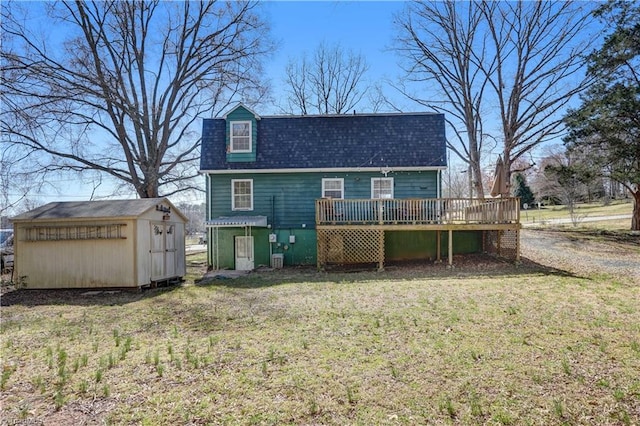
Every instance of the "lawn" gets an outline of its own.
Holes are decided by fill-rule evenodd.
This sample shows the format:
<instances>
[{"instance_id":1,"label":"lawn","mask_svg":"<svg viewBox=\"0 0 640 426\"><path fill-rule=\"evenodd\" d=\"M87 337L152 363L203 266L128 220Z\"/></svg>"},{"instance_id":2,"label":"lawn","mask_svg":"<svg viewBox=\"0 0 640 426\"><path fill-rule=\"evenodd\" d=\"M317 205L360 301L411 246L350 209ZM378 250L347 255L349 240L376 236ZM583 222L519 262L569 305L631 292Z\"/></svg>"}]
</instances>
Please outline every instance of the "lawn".
<instances>
[{"instance_id":1,"label":"lawn","mask_svg":"<svg viewBox=\"0 0 640 426\"><path fill-rule=\"evenodd\" d=\"M3 423L88 424L338 424L640 424L640 287L606 276L578 277L529 265L516 266L489 261L485 264L448 270L444 267L389 268L386 272L319 273L307 268L254 273L244 277L134 293L121 292L84 295L74 290L53 293L32 292L1 308L2 364L1 396Z\"/></svg>"},{"instance_id":2,"label":"lawn","mask_svg":"<svg viewBox=\"0 0 640 426\"><path fill-rule=\"evenodd\" d=\"M633 201L629 199L627 200L615 200L606 205L599 203L585 203L576 205L574 213L579 223L585 218L604 216L613 216L626 214L631 215L633 208ZM538 223L556 219L570 219L569 209L563 205L557 205L555 206L545 206L540 209L534 208L527 210L521 210L521 221L524 223ZM629 228L630 224L630 219L624 221L624 227Z\"/></svg>"}]
</instances>

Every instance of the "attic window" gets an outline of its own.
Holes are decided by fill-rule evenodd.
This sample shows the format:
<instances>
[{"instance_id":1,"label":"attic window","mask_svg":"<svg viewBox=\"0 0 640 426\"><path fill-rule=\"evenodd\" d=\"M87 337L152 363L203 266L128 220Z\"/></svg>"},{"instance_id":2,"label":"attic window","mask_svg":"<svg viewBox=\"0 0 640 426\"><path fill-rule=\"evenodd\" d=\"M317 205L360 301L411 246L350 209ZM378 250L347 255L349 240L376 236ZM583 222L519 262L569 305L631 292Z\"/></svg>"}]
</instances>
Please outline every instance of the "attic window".
<instances>
[{"instance_id":1,"label":"attic window","mask_svg":"<svg viewBox=\"0 0 640 426\"><path fill-rule=\"evenodd\" d=\"M230 153L247 153L251 152L251 121L235 121L230 123Z\"/></svg>"}]
</instances>

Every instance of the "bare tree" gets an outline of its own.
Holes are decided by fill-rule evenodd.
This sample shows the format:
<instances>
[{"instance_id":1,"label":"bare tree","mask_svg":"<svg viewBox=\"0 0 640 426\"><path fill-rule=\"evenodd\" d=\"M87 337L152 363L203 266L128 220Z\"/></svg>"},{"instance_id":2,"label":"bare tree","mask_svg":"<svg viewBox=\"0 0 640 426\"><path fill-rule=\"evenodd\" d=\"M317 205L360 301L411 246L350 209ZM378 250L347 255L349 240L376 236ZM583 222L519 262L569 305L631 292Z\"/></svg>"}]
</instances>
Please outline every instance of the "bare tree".
<instances>
[{"instance_id":1,"label":"bare tree","mask_svg":"<svg viewBox=\"0 0 640 426\"><path fill-rule=\"evenodd\" d=\"M447 198L466 198L471 197L470 191L472 190L469 172L469 168L462 165L456 166L450 165L443 177L443 192Z\"/></svg>"},{"instance_id":2,"label":"bare tree","mask_svg":"<svg viewBox=\"0 0 640 426\"><path fill-rule=\"evenodd\" d=\"M545 158L542 162L543 165L541 179L543 183L543 188L550 198L557 198L567 207L573 225L576 226L583 217L577 213L576 208L578 202L583 201L587 197L588 189L587 187L588 181L580 172L580 167L575 167L578 163L568 150L563 153L559 152L551 156Z\"/></svg>"},{"instance_id":3,"label":"bare tree","mask_svg":"<svg viewBox=\"0 0 640 426\"><path fill-rule=\"evenodd\" d=\"M341 114L349 112L356 107L368 90L364 80L364 75L369 68L363 56L349 51L344 51L338 44L330 47L323 43L316 48L310 60L305 53L299 60L291 59L287 65L285 83L288 88L287 105L282 109L287 113L304 115L311 114Z\"/></svg>"},{"instance_id":4,"label":"bare tree","mask_svg":"<svg viewBox=\"0 0 640 426\"><path fill-rule=\"evenodd\" d=\"M594 175L590 170L590 154L572 152L559 145L545 145L540 163L536 168L534 173L529 170L531 185L539 200L565 204L571 211L577 202L591 202L594 194L599 196L604 194L604 185L603 180Z\"/></svg>"},{"instance_id":5,"label":"bare tree","mask_svg":"<svg viewBox=\"0 0 640 426\"><path fill-rule=\"evenodd\" d=\"M199 153L198 120L203 116L214 115L235 98L250 103L265 92L258 82L261 68L260 58L272 49L267 34L268 28L257 14L256 3L240 2L163 2L157 1L123 2L114 1L78 2L63 1L54 3L2 3L2 110L0 124L4 144L16 147L28 155L33 172L72 171L97 171L133 188L140 197L154 197L194 188L191 179L196 176ZM36 18L46 10L46 27Z\"/></svg>"},{"instance_id":6,"label":"bare tree","mask_svg":"<svg viewBox=\"0 0 640 426\"><path fill-rule=\"evenodd\" d=\"M492 2L482 1L481 8L487 23L496 62L488 65L480 62L496 97L502 133L503 145L502 157L509 177L512 163L537 146L559 136L565 131L562 122L565 109L571 100L588 88L590 79L585 76L585 52L590 48L595 32L588 34L589 27L594 21L591 15L593 4L561 1L513 2Z\"/></svg>"},{"instance_id":7,"label":"bare tree","mask_svg":"<svg viewBox=\"0 0 640 426\"><path fill-rule=\"evenodd\" d=\"M471 167L474 192L480 196L484 195L481 166L481 156L483 145L483 120L482 109L490 73L482 73L481 65L491 69L495 64L495 59L488 54L486 47L487 39L483 32L483 14L477 2L435 1L415 1L398 18L399 34L395 48L405 60L403 66L408 82L425 84L424 91L416 91L413 85L400 85L401 92L412 100L434 111L445 114L445 118L456 139L448 141L448 148Z\"/></svg>"},{"instance_id":8,"label":"bare tree","mask_svg":"<svg viewBox=\"0 0 640 426\"><path fill-rule=\"evenodd\" d=\"M27 153L21 153L9 146L3 147L0 151L0 218L4 216L10 216L16 213L22 203L27 200L30 193L43 183L24 173L21 167L17 167L20 161L25 159Z\"/></svg>"},{"instance_id":9,"label":"bare tree","mask_svg":"<svg viewBox=\"0 0 640 426\"><path fill-rule=\"evenodd\" d=\"M481 155L485 138L499 139L502 144L502 155L509 180L511 164L536 146L559 135L562 130L562 113L568 102L588 86L583 74L584 59L582 55L589 43L589 35L584 32L592 21L587 5L568 2L492 2L477 0L469 2L414 1L398 19L400 33L396 48L406 61L407 82L425 84L426 95L418 93L412 85L402 87L403 93L413 100L431 109L445 114L455 136L455 141L450 141L449 148L472 167L474 187L478 197L483 195ZM500 124L501 137L494 138L489 125L497 119Z\"/></svg>"}]
</instances>

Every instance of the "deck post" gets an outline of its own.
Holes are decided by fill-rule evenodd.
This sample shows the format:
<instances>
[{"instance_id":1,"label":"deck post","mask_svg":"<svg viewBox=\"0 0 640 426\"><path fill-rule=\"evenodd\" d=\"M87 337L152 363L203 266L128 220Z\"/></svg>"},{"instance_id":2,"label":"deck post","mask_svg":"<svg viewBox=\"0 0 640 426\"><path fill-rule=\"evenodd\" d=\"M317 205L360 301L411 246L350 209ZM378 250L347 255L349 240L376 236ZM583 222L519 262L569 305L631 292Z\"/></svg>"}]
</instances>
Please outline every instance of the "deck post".
<instances>
[{"instance_id":1,"label":"deck post","mask_svg":"<svg viewBox=\"0 0 640 426\"><path fill-rule=\"evenodd\" d=\"M453 237L452 239L453 230L449 228L448 233L448 256L449 264L450 268L453 264Z\"/></svg>"},{"instance_id":2,"label":"deck post","mask_svg":"<svg viewBox=\"0 0 640 426\"><path fill-rule=\"evenodd\" d=\"M441 259L441 231L439 230L436 231L437 257L437 261L439 264L442 260Z\"/></svg>"},{"instance_id":3,"label":"deck post","mask_svg":"<svg viewBox=\"0 0 640 426\"><path fill-rule=\"evenodd\" d=\"M381 272L384 270L384 245L385 247L384 238L384 230L380 230L382 231L379 231L379 251L378 256L379 254L379 260L378 271Z\"/></svg>"}]
</instances>

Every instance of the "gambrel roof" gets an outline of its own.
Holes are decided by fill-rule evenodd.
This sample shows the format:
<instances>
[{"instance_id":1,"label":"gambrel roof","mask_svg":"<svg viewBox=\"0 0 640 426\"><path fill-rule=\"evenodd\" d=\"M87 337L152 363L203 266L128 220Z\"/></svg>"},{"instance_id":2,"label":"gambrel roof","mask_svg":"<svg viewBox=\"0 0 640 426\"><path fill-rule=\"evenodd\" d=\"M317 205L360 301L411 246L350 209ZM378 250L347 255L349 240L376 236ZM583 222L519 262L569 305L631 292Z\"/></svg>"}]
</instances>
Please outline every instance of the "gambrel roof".
<instances>
[{"instance_id":1,"label":"gambrel roof","mask_svg":"<svg viewBox=\"0 0 640 426\"><path fill-rule=\"evenodd\" d=\"M400 113L396 114L371 114L304 116L262 116L256 123L256 160L248 162L227 162L226 149L226 122L224 118L205 119L203 123L201 158L200 168L202 172L251 170L258 171L296 169L348 169L352 170L378 168L403 169L433 169L446 167L446 152L445 123L443 114L427 113Z\"/></svg>"}]
</instances>

